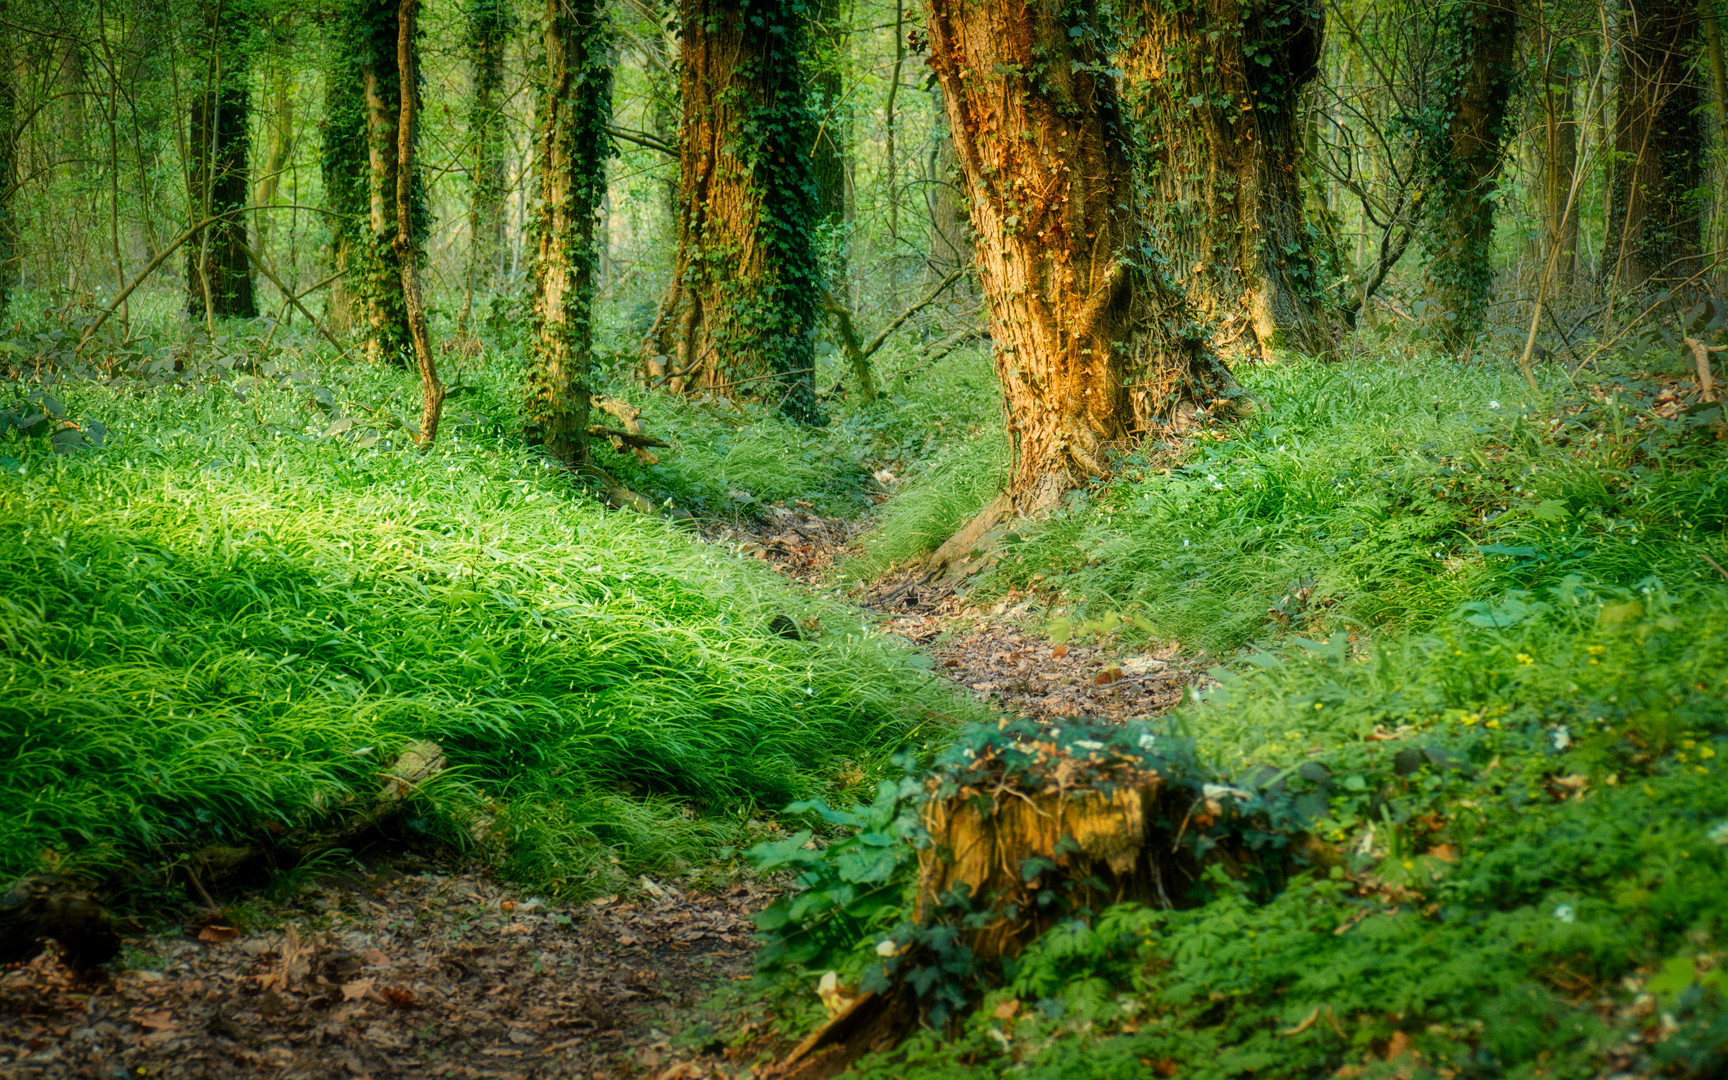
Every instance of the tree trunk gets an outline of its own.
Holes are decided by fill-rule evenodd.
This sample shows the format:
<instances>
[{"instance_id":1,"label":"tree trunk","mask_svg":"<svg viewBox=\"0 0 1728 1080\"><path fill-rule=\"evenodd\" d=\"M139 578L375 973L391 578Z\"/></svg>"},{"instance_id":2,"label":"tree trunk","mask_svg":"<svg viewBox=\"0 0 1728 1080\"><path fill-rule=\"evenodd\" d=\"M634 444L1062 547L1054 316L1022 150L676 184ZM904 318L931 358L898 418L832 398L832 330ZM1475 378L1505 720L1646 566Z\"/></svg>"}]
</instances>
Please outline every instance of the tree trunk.
<instances>
[{"instance_id":1,"label":"tree trunk","mask_svg":"<svg viewBox=\"0 0 1728 1080\"><path fill-rule=\"evenodd\" d=\"M1146 140L1146 158L1153 219L1174 249L1167 251L1194 306L1224 323L1244 319L1263 356L1279 345L1313 353L1327 347L1316 262L1305 219L1300 169L1301 137L1299 107L1302 88L1318 74L1325 20L1323 9L1309 0L1189 0L1173 5L1151 0L1134 9L1140 23L1126 59Z\"/></svg>"},{"instance_id":2,"label":"tree trunk","mask_svg":"<svg viewBox=\"0 0 1728 1080\"><path fill-rule=\"evenodd\" d=\"M1515 0L1470 0L1446 15L1443 32L1455 41L1458 69L1439 73L1448 87L1445 127L1435 125L1425 133L1425 163L1435 192L1428 202L1427 287L1444 314L1443 337L1454 345L1470 341L1484 326L1492 279L1490 260L1494 220L1494 186L1505 148L1508 106L1514 79L1518 18Z\"/></svg>"},{"instance_id":3,"label":"tree trunk","mask_svg":"<svg viewBox=\"0 0 1728 1080\"><path fill-rule=\"evenodd\" d=\"M817 213L808 152L815 139L801 71L803 25L792 0L683 0L681 45L680 232L673 277L645 345L650 372L663 370L673 391L747 395L761 398L800 422L818 422L813 373L822 289L813 237Z\"/></svg>"},{"instance_id":4,"label":"tree trunk","mask_svg":"<svg viewBox=\"0 0 1728 1080\"><path fill-rule=\"evenodd\" d=\"M503 268L501 261L504 250L504 201L506 190L504 111L504 56L515 26L508 0L476 0L468 10L467 41L472 67L468 122L471 157L470 241L461 324L466 327L476 288L495 289Z\"/></svg>"},{"instance_id":5,"label":"tree trunk","mask_svg":"<svg viewBox=\"0 0 1728 1080\"><path fill-rule=\"evenodd\" d=\"M1707 140L1702 124L1704 97L1689 69L1698 36L1697 13L1691 0L1632 0L1622 25L1625 32L1618 75L1609 230L1604 269L1615 290L1637 289L1649 285L1677 286L1700 271L1702 206L1698 194L1703 187Z\"/></svg>"},{"instance_id":6,"label":"tree trunk","mask_svg":"<svg viewBox=\"0 0 1728 1080\"><path fill-rule=\"evenodd\" d=\"M963 192L964 179L959 172L959 164L952 137L945 123L940 123L933 154L932 173L927 206L930 223L927 260L933 279L940 280L957 269L970 267L975 259L969 214Z\"/></svg>"},{"instance_id":7,"label":"tree trunk","mask_svg":"<svg viewBox=\"0 0 1728 1080\"><path fill-rule=\"evenodd\" d=\"M1190 318L1186 300L1162 277L1133 182L1131 133L1109 65L1098 13L1090 0L1059 9L1025 0L927 0L932 66L944 93L951 132L968 196L982 287L988 301L1013 461L1007 497L992 512L1029 514L1053 507L1072 487L1108 472L1108 449L1181 416L1221 387L1227 376Z\"/></svg>"},{"instance_id":8,"label":"tree trunk","mask_svg":"<svg viewBox=\"0 0 1728 1080\"><path fill-rule=\"evenodd\" d=\"M250 185L248 166L248 122L249 96L242 58L241 31L235 14L216 7L205 9L210 50L209 80L192 101L189 120L190 202L193 221L247 206ZM188 313L199 320L207 314L250 319L256 316L251 263L246 253L247 224L245 216L237 214L202 229L187 245Z\"/></svg>"},{"instance_id":9,"label":"tree trunk","mask_svg":"<svg viewBox=\"0 0 1728 1080\"><path fill-rule=\"evenodd\" d=\"M269 138L262 168L255 182L254 202L261 207L275 204L280 187L280 175L289 163L293 147L294 125L293 74L285 57L278 57L271 75L271 114L269 120ZM260 210L255 213L256 250L267 257L266 246L272 218L268 210Z\"/></svg>"},{"instance_id":10,"label":"tree trunk","mask_svg":"<svg viewBox=\"0 0 1728 1080\"><path fill-rule=\"evenodd\" d=\"M429 448L435 441L446 391L437 373L421 295L419 277L420 242L415 212L417 171L415 161L419 83L417 72L417 28L418 0L401 0L397 15L397 99L400 109L396 125L397 141L393 177L395 181L394 201L395 227L392 237L394 254L399 264L403 309L422 384L423 406L419 441L422 448Z\"/></svg>"},{"instance_id":11,"label":"tree trunk","mask_svg":"<svg viewBox=\"0 0 1728 1080\"><path fill-rule=\"evenodd\" d=\"M325 72L325 117L322 126L321 177L331 234L330 255L333 270L345 272L332 285L327 301L325 321L333 330L346 331L356 327L364 318L364 256L370 237L369 208L367 196L366 115L360 68L360 52L366 44L354 0L350 0L335 24L335 32L326 46L330 59Z\"/></svg>"},{"instance_id":12,"label":"tree trunk","mask_svg":"<svg viewBox=\"0 0 1728 1080\"><path fill-rule=\"evenodd\" d=\"M811 79L817 123L816 138L812 152L812 172L817 191L818 220L822 225L835 228L845 225L849 219L846 186L847 167L845 141L850 111L842 102L847 28L842 23L842 6L839 0L817 0L813 8L811 63ZM845 280L845 257L843 247L834 277L836 283Z\"/></svg>"},{"instance_id":13,"label":"tree trunk","mask_svg":"<svg viewBox=\"0 0 1728 1080\"><path fill-rule=\"evenodd\" d=\"M20 279L17 220L15 207L19 181L18 91L13 27L0 26L0 317L4 316L15 286Z\"/></svg>"},{"instance_id":14,"label":"tree trunk","mask_svg":"<svg viewBox=\"0 0 1728 1080\"><path fill-rule=\"evenodd\" d=\"M363 29L368 38L361 62L361 82L365 106L368 173L369 246L364 263L363 285L368 331L366 355L373 362L405 366L414 344L404 290L405 277L399 252L415 247L419 238L413 235L398 236L404 219L419 227L418 214L405 219L398 215L402 101L398 48L401 11L392 0L360 0L362 7L370 9Z\"/></svg>"},{"instance_id":15,"label":"tree trunk","mask_svg":"<svg viewBox=\"0 0 1728 1080\"><path fill-rule=\"evenodd\" d=\"M1571 49L1562 49L1550 60L1541 91L1541 127L1539 137L1539 153L1543 234L1539 265L1546 265L1552 255L1554 287L1563 289L1571 283L1576 267L1579 230L1579 206L1568 206L1578 159L1578 124L1575 111L1575 73L1572 66Z\"/></svg>"},{"instance_id":16,"label":"tree trunk","mask_svg":"<svg viewBox=\"0 0 1728 1080\"><path fill-rule=\"evenodd\" d=\"M611 52L601 0L547 0L545 19L545 75L538 107L535 164L540 193L536 271L536 335L528 382L528 418L551 456L570 468L586 465L595 251L595 222L606 188L606 162L611 145L607 130L611 112Z\"/></svg>"}]
</instances>

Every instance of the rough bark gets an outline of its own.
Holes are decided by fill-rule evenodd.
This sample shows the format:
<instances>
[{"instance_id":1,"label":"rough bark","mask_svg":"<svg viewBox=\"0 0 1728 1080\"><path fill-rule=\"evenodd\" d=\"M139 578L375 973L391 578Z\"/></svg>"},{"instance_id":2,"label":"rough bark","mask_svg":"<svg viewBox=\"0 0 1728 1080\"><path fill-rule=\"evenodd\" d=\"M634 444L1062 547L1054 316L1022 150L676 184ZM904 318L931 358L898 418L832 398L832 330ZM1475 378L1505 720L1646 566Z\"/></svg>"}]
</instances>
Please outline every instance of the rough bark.
<instances>
[{"instance_id":1,"label":"rough bark","mask_svg":"<svg viewBox=\"0 0 1728 1080\"><path fill-rule=\"evenodd\" d=\"M812 9L811 84L817 117L817 132L811 156L813 179L816 185L818 221L831 227L843 226L848 220L846 138L849 111L842 101L847 28L842 23L843 12L840 0L817 0ZM844 279L844 257L842 253L838 278Z\"/></svg>"},{"instance_id":2,"label":"rough bark","mask_svg":"<svg viewBox=\"0 0 1728 1080\"><path fill-rule=\"evenodd\" d=\"M397 98L400 109L397 122L394 205L396 227L392 238L396 260L399 264L403 307L422 386L423 405L419 442L422 448L429 448L435 441L446 391L439 377L429 336L419 280L420 241L415 226L415 206L417 110L419 96L417 24L418 0L401 0L397 13Z\"/></svg>"},{"instance_id":3,"label":"rough bark","mask_svg":"<svg viewBox=\"0 0 1728 1080\"><path fill-rule=\"evenodd\" d=\"M1457 345L1474 337L1484 325L1492 280L1490 259L1494 220L1494 184L1504 156L1509 102L1514 82L1518 19L1515 0L1469 0L1445 16L1444 31L1453 48L1441 61L1457 65L1441 75L1450 84L1445 117L1426 133L1426 166L1434 188L1427 225L1427 290L1443 312L1442 336Z\"/></svg>"},{"instance_id":4,"label":"rough bark","mask_svg":"<svg viewBox=\"0 0 1728 1080\"><path fill-rule=\"evenodd\" d=\"M363 321L363 287L360 272L370 233L368 217L365 107L356 54L361 45L352 2L341 13L328 46L330 58L325 70L325 112L322 127L321 176L331 236L329 254L333 270L344 272L333 284L327 298L325 323L336 331L348 331Z\"/></svg>"},{"instance_id":5,"label":"rough bark","mask_svg":"<svg viewBox=\"0 0 1728 1080\"><path fill-rule=\"evenodd\" d=\"M1131 132L1109 64L1098 12L1089 0L1058 10L1026 0L927 0L932 67L942 88L971 213L982 289L988 301L1013 463L1005 504L1020 515L1048 509L1079 483L1108 473L1108 449L1177 418L1211 396L1227 377L1190 318L1187 303L1162 276L1133 182Z\"/></svg>"},{"instance_id":6,"label":"rough bark","mask_svg":"<svg viewBox=\"0 0 1728 1080\"><path fill-rule=\"evenodd\" d=\"M589 376L594 286L596 218L605 192L612 79L603 5L595 0L547 0L544 24L545 74L537 114L535 169L540 192L535 306L536 336L528 383L528 417L550 455L569 468L588 464Z\"/></svg>"},{"instance_id":7,"label":"rough bark","mask_svg":"<svg viewBox=\"0 0 1728 1080\"><path fill-rule=\"evenodd\" d=\"M818 421L813 374L821 285L813 234L816 212L808 149L815 139L801 71L803 27L792 0L684 0L681 6L681 96L679 241L672 280L644 346L650 374L664 374L672 391L758 396L803 423Z\"/></svg>"},{"instance_id":8,"label":"rough bark","mask_svg":"<svg viewBox=\"0 0 1728 1080\"><path fill-rule=\"evenodd\" d=\"M1698 37L1697 13L1691 0L1631 0L1623 19L1624 38L1618 75L1608 242L1604 274L1619 289L1680 284L1700 270L1702 201L1697 194L1703 187L1707 141L1703 125L1703 93L1690 68Z\"/></svg>"},{"instance_id":9,"label":"rough bark","mask_svg":"<svg viewBox=\"0 0 1728 1080\"><path fill-rule=\"evenodd\" d=\"M1318 74L1325 20L1324 9L1313 0L1145 0L1132 10L1138 24L1125 63L1145 135L1148 190L1152 214L1190 300L1229 334L1231 322L1245 321L1263 356L1279 345L1314 353L1328 344L1315 256L1305 217L1299 165L1302 142L1299 111L1300 91Z\"/></svg>"},{"instance_id":10,"label":"rough bark","mask_svg":"<svg viewBox=\"0 0 1728 1080\"><path fill-rule=\"evenodd\" d=\"M192 100L189 119L189 199L193 221L247 206L249 193L248 146L249 96L241 49L241 31L234 13L215 5L206 9L209 49L207 82ZM237 214L203 228L187 245L187 312L197 319L208 314L249 319L256 316L251 263L245 253L247 230L246 216Z\"/></svg>"}]
</instances>

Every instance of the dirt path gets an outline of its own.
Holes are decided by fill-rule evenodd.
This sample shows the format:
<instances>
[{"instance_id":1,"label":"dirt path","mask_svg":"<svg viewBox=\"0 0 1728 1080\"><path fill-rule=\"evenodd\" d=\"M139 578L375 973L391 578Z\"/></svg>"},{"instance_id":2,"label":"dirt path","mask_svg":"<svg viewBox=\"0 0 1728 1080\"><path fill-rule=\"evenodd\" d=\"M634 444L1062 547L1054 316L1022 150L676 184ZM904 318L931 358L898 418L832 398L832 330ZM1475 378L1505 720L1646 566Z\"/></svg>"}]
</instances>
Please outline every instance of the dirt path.
<instances>
[{"instance_id":1,"label":"dirt path","mask_svg":"<svg viewBox=\"0 0 1728 1080\"><path fill-rule=\"evenodd\" d=\"M397 854L359 873L327 880L276 905L249 898L242 909L258 929L194 922L180 929L131 937L113 975L78 983L53 951L0 975L0 1075L8 1078L229 1077L252 1074L291 1079L463 1077L680 1080L745 1071L717 1056L680 1061L669 1042L714 988L749 976L753 954L751 917L772 898L766 887L742 883L721 894L685 893L672 884L641 879L639 894L569 907L545 903L475 871L430 863L412 854ZM955 590L904 577L877 584L854 597L884 628L933 656L941 674L1000 709L1051 719L1082 714L1120 719L1164 711L1178 702L1194 674L1171 645L1132 653L1105 645L1054 645L1043 631L1051 597L1012 595L983 608ZM817 516L805 508L772 507L762 521L711 527L708 534L810 586L820 586L858 530L855 522Z\"/></svg>"},{"instance_id":2,"label":"dirt path","mask_svg":"<svg viewBox=\"0 0 1728 1080\"><path fill-rule=\"evenodd\" d=\"M10 1077L229 1077L254 1073L286 1078L409 1077L643 1077L658 1072L679 1014L700 1001L711 985L749 976L753 913L767 902L761 890L742 884L721 895L685 895L674 886L649 882L638 900L605 899L574 907L545 904L476 873L446 873L403 855L363 877L330 880L279 906L252 912L272 928L246 934L219 924L129 939L117 975L80 985L52 953L0 976L0 1075Z\"/></svg>"}]
</instances>

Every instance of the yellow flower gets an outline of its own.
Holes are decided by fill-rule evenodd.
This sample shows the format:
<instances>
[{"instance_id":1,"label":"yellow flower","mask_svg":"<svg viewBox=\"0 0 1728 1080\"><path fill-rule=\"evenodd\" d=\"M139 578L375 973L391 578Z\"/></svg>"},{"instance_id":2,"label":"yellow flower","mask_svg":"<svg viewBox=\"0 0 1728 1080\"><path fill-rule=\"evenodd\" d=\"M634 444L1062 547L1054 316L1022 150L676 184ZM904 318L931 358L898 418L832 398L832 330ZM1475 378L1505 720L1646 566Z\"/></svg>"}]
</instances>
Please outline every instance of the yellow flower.
<instances>
[{"instance_id":1,"label":"yellow flower","mask_svg":"<svg viewBox=\"0 0 1728 1080\"><path fill-rule=\"evenodd\" d=\"M1587 651L1593 656L1601 656L1605 651L1605 647L1598 644L1593 644L1588 647Z\"/></svg>"},{"instance_id":2,"label":"yellow flower","mask_svg":"<svg viewBox=\"0 0 1728 1080\"><path fill-rule=\"evenodd\" d=\"M1716 752L1713 747L1706 745L1698 749L1698 757L1703 760L1708 760L1716 756Z\"/></svg>"},{"instance_id":3,"label":"yellow flower","mask_svg":"<svg viewBox=\"0 0 1728 1080\"><path fill-rule=\"evenodd\" d=\"M1516 655L1516 660L1523 665L1530 665L1534 663L1533 658L1527 654L1521 652Z\"/></svg>"},{"instance_id":4,"label":"yellow flower","mask_svg":"<svg viewBox=\"0 0 1728 1080\"><path fill-rule=\"evenodd\" d=\"M1680 749L1689 751L1694 749L1697 745L1694 739L1683 739L1680 743Z\"/></svg>"},{"instance_id":5,"label":"yellow flower","mask_svg":"<svg viewBox=\"0 0 1728 1080\"><path fill-rule=\"evenodd\" d=\"M1492 719L1487 721L1484 725L1487 728L1499 730L1501 726L1497 719Z\"/></svg>"}]
</instances>

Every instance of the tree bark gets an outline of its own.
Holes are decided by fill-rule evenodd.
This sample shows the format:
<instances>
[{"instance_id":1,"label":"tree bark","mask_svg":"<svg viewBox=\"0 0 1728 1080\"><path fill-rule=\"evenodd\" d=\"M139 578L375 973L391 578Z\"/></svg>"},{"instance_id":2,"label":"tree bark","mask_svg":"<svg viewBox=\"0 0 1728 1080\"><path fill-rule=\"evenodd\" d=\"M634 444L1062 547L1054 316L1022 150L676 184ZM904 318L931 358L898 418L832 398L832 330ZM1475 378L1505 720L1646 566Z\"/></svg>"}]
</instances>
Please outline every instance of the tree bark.
<instances>
[{"instance_id":1,"label":"tree bark","mask_svg":"<svg viewBox=\"0 0 1728 1080\"><path fill-rule=\"evenodd\" d=\"M963 193L964 180L960 173L953 139L946 125L941 122L933 151L931 182L928 186L927 208L930 222L927 249L928 267L934 277L940 279L957 269L968 268L974 263L974 252L969 213Z\"/></svg>"},{"instance_id":2,"label":"tree bark","mask_svg":"<svg viewBox=\"0 0 1728 1080\"><path fill-rule=\"evenodd\" d=\"M1442 336L1451 344L1464 344L1483 329L1492 281L1490 259L1494 220L1494 183L1503 158L1507 132L1506 118L1513 84L1518 25L1517 0L1469 0L1445 16L1444 32L1455 41L1457 70L1439 73L1449 85L1445 127L1435 126L1425 133L1426 166L1435 192L1427 202L1427 288L1443 313Z\"/></svg>"},{"instance_id":3,"label":"tree bark","mask_svg":"<svg viewBox=\"0 0 1728 1080\"><path fill-rule=\"evenodd\" d=\"M1162 277L1134 185L1130 128L1109 64L1098 12L1091 0L1081 0L1061 9L1024 0L927 0L932 67L945 95L949 124L968 196L983 291L989 303L1013 463L1003 509L1026 515L1048 509L1081 482L1108 473L1107 450L1138 434L1153 432L1204 402L1229 378L1192 321L1186 300Z\"/></svg>"},{"instance_id":4,"label":"tree bark","mask_svg":"<svg viewBox=\"0 0 1728 1080\"><path fill-rule=\"evenodd\" d=\"M370 231L363 285L368 333L365 355L373 362L405 366L414 344L404 289L405 275L400 253L418 242L412 231L403 236L404 221L418 228L418 215L401 216L396 212L403 179L399 174L401 159L402 76L398 48L403 10L391 0L359 0L363 8L370 8L363 30L367 38L360 71L366 120L367 192Z\"/></svg>"},{"instance_id":5,"label":"tree bark","mask_svg":"<svg viewBox=\"0 0 1728 1080\"><path fill-rule=\"evenodd\" d=\"M326 46L329 58L325 71L325 116L322 124L321 177L331 234L329 255L334 270L341 272L328 293L325 321L333 330L348 331L363 322L365 285L361 271L370 238L366 117L365 102L360 71L360 53L369 47L361 31L359 0L347 0L335 21L332 39Z\"/></svg>"},{"instance_id":6,"label":"tree bark","mask_svg":"<svg viewBox=\"0 0 1728 1080\"><path fill-rule=\"evenodd\" d=\"M19 237L15 207L19 176L18 90L14 38L15 31L10 27L0 26L0 318L4 315L20 276L18 241Z\"/></svg>"},{"instance_id":7,"label":"tree bark","mask_svg":"<svg viewBox=\"0 0 1728 1080\"><path fill-rule=\"evenodd\" d=\"M396 226L392 238L396 260L400 266L401 293L406 320L422 384L423 404L419 443L424 450L435 442L446 390L439 378L429 337L419 280L420 239L417 233L415 217L417 171L415 161L419 83L417 72L417 28L418 0L402 0L397 11L397 94L400 110L395 129L397 133L394 204Z\"/></svg>"},{"instance_id":8,"label":"tree bark","mask_svg":"<svg viewBox=\"0 0 1728 1080\"><path fill-rule=\"evenodd\" d=\"M290 162L294 139L294 107L293 74L285 57L278 57L270 78L272 88L269 123L269 139L260 174L255 180L254 204L268 208L275 203L280 189L280 175ZM266 255L267 239L271 223L271 214L265 209L255 212L254 230L257 240L257 251Z\"/></svg>"},{"instance_id":9,"label":"tree bark","mask_svg":"<svg viewBox=\"0 0 1728 1080\"><path fill-rule=\"evenodd\" d=\"M247 206L250 184L248 165L249 96L241 49L242 28L236 24L238 16L218 5L204 9L210 50L209 80L192 101L189 120L190 200L193 221ZM205 228L187 246L187 311L200 320L207 314L250 319L256 316L251 262L245 254L246 216L234 215Z\"/></svg>"},{"instance_id":10,"label":"tree bark","mask_svg":"<svg viewBox=\"0 0 1728 1080\"><path fill-rule=\"evenodd\" d=\"M1573 178L1577 168L1579 126L1575 114L1576 81L1570 49L1550 46L1545 64L1540 99L1542 125L1539 146L1541 201L1544 228L1539 263L1546 266L1552 256L1554 286L1563 288L1570 284L1575 273L1579 230L1579 215L1575 206L1570 206Z\"/></svg>"},{"instance_id":11,"label":"tree bark","mask_svg":"<svg viewBox=\"0 0 1728 1080\"><path fill-rule=\"evenodd\" d=\"M1618 290L1680 284L1700 270L1702 203L1697 194L1703 187L1707 141L1703 126L1703 94L1689 69L1698 36L1698 20L1693 0L1631 0L1622 24L1625 34L1618 77L1608 243L1604 267L1607 278Z\"/></svg>"},{"instance_id":12,"label":"tree bark","mask_svg":"<svg viewBox=\"0 0 1728 1080\"><path fill-rule=\"evenodd\" d=\"M811 155L813 179L817 190L817 210L821 224L831 227L843 226L848 220L846 138L850 109L842 103L847 29L842 23L843 10L840 0L817 0L812 10L811 86L813 90L817 121L816 137ZM845 260L842 252L838 266L837 281L845 280Z\"/></svg>"},{"instance_id":13,"label":"tree bark","mask_svg":"<svg viewBox=\"0 0 1728 1080\"><path fill-rule=\"evenodd\" d=\"M674 392L740 393L762 398L800 422L818 423L813 372L822 288L812 232L817 213L808 152L815 139L801 69L803 26L793 0L683 0L681 48L680 228L673 277L645 343L649 372L665 368Z\"/></svg>"},{"instance_id":14,"label":"tree bark","mask_svg":"<svg viewBox=\"0 0 1728 1080\"><path fill-rule=\"evenodd\" d=\"M600 0L547 0L544 25L545 77L538 106L535 165L540 191L535 309L536 335L528 382L528 414L550 456L570 468L588 464L589 378L596 251L595 220L606 190L606 162L611 145L607 130L611 114L612 77L604 7Z\"/></svg>"},{"instance_id":15,"label":"tree bark","mask_svg":"<svg viewBox=\"0 0 1728 1080\"><path fill-rule=\"evenodd\" d=\"M508 0L476 0L468 10L467 41L472 67L468 127L471 156L469 225L470 241L461 326L467 325L476 288L494 288L504 269L501 261L504 251L504 200L506 192L504 113L504 57L515 27Z\"/></svg>"},{"instance_id":16,"label":"tree bark","mask_svg":"<svg viewBox=\"0 0 1728 1080\"><path fill-rule=\"evenodd\" d=\"M1263 356L1279 345L1315 354L1328 347L1321 288L1305 216L1301 177L1300 94L1318 73L1325 22L1324 9L1310 0L1185 0L1177 5L1151 0L1132 9L1139 24L1125 60L1144 131L1151 211L1192 303L1226 325L1239 317L1247 322Z\"/></svg>"}]
</instances>

